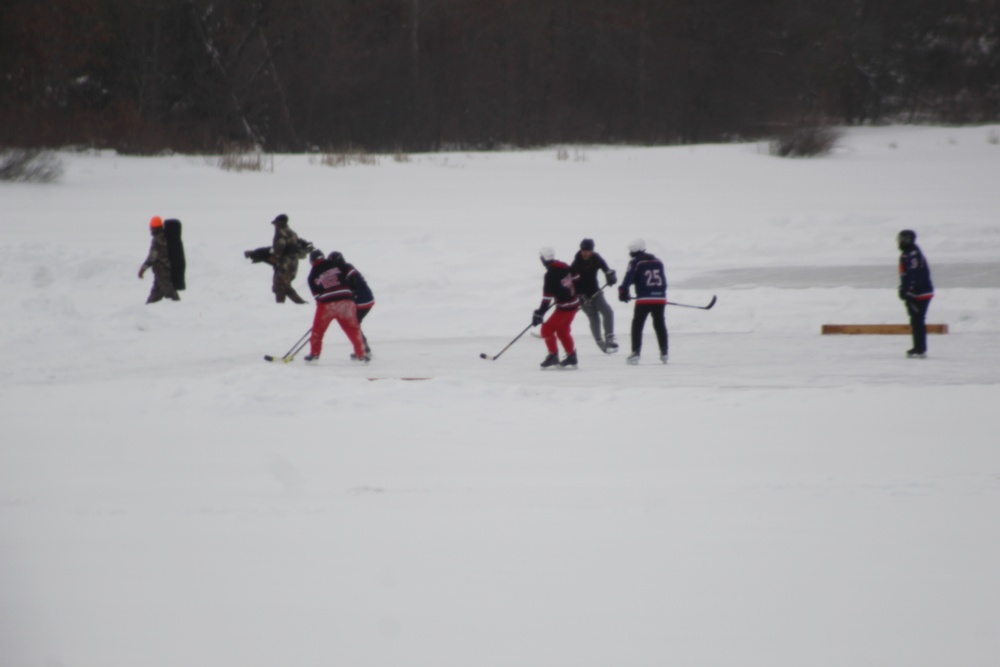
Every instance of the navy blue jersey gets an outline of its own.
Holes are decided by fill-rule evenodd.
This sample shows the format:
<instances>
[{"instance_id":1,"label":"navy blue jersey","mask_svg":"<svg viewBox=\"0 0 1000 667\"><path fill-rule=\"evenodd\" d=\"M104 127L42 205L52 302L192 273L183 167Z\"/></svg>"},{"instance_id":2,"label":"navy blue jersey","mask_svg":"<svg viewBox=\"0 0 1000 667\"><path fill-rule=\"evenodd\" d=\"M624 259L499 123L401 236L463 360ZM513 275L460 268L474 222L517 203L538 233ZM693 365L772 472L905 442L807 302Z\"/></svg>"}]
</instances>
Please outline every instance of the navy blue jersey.
<instances>
[{"instance_id":1,"label":"navy blue jersey","mask_svg":"<svg viewBox=\"0 0 1000 667\"><path fill-rule=\"evenodd\" d=\"M344 265L345 272L351 279L351 287L353 298L359 308L371 308L374 304L374 295L362 274L352 265L348 263Z\"/></svg>"},{"instance_id":2,"label":"navy blue jersey","mask_svg":"<svg viewBox=\"0 0 1000 667\"><path fill-rule=\"evenodd\" d=\"M920 300L926 300L934 297L934 290L931 279L929 266L919 247L915 246L910 250L903 252L900 257L899 269L900 273L900 286L899 290L901 298L912 298Z\"/></svg>"},{"instance_id":3,"label":"navy blue jersey","mask_svg":"<svg viewBox=\"0 0 1000 667\"><path fill-rule=\"evenodd\" d=\"M308 278L308 284L316 300L320 302L330 302L348 299L353 299L353 290L357 282L358 273L349 264L339 265L329 260L325 260L314 264Z\"/></svg>"},{"instance_id":4,"label":"navy blue jersey","mask_svg":"<svg viewBox=\"0 0 1000 667\"><path fill-rule=\"evenodd\" d=\"M574 286L573 275L568 264L558 260L554 260L548 264L544 280L543 297L540 308L542 313L554 304L558 310L576 311L580 304Z\"/></svg>"},{"instance_id":5,"label":"navy blue jersey","mask_svg":"<svg viewBox=\"0 0 1000 667\"><path fill-rule=\"evenodd\" d=\"M604 259L597 252L592 252L589 259L584 259L581 251L578 251L570 268L571 272L576 276L576 288L578 293L588 297L593 296L599 289L597 274L598 270L609 272L610 268Z\"/></svg>"},{"instance_id":6,"label":"navy blue jersey","mask_svg":"<svg viewBox=\"0 0 1000 667\"><path fill-rule=\"evenodd\" d=\"M666 304L667 282L663 263L653 255L645 252L633 254L618 292L624 295L628 294L629 288L634 285L637 304Z\"/></svg>"}]
</instances>

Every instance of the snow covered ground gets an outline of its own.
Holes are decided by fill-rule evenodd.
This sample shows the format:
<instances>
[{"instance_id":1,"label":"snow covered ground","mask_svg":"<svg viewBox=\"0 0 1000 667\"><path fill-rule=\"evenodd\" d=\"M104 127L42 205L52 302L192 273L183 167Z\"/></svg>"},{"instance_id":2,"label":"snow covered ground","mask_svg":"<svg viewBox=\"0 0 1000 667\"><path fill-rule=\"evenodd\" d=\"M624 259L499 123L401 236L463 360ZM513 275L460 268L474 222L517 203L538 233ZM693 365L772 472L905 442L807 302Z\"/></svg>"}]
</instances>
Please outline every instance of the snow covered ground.
<instances>
[{"instance_id":1,"label":"snow covered ground","mask_svg":"<svg viewBox=\"0 0 1000 667\"><path fill-rule=\"evenodd\" d=\"M1000 151L993 128L877 128L849 130L834 156L810 160L778 160L757 144L651 148L576 147L561 161L555 150L414 156L410 161L332 169L306 156L277 156L273 173L226 173L204 158L66 154L67 173L58 185L0 185L0 667L562 666L993 667L1000 663ZM528 324L542 292L538 247L551 244L568 261L585 235L621 274L628 240L641 236L667 266L672 301L700 305L719 295L712 311L668 308L671 364L624 365L631 308L614 301L623 354L602 356L578 315L579 371L540 372L543 342L526 335L496 362L486 361ZM273 304L269 269L244 259L242 251L270 243L274 215L285 212L297 232L327 252L338 249L367 276L378 302L364 326L377 357L367 368L351 364L343 334L331 327L320 363L266 364L263 354L282 355L310 326L313 307ZM819 335L823 323L904 323L897 295L895 233L913 227L937 279L929 321L949 323L951 334L931 337L928 360L905 360L906 337ZM135 278L148 247L147 220L154 214L183 220L189 283L180 303L143 304L152 280ZM648 325L645 351L656 350Z\"/></svg>"}]
</instances>

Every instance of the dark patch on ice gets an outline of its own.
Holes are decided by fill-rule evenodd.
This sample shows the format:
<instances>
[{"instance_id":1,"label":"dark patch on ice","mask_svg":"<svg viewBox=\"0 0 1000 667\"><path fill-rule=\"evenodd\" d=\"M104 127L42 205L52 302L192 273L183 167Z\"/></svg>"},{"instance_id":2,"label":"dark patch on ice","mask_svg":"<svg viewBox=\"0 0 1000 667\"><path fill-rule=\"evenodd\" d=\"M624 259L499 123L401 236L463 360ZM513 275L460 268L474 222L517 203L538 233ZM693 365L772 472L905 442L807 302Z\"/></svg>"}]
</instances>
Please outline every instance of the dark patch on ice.
<instances>
[{"instance_id":1,"label":"dark patch on ice","mask_svg":"<svg viewBox=\"0 0 1000 667\"><path fill-rule=\"evenodd\" d=\"M300 472L289 460L282 456L277 454L272 454L267 462L267 468L273 478L285 491L290 496L298 497L302 495L305 484L304 478Z\"/></svg>"},{"instance_id":2,"label":"dark patch on ice","mask_svg":"<svg viewBox=\"0 0 1000 667\"><path fill-rule=\"evenodd\" d=\"M34 287L39 288L44 288L50 286L54 281L54 276L52 271L46 266L37 266L33 269L32 280Z\"/></svg>"},{"instance_id":3,"label":"dark patch on ice","mask_svg":"<svg viewBox=\"0 0 1000 667\"><path fill-rule=\"evenodd\" d=\"M676 282L671 286L691 289L714 289L738 287L772 287L793 289L847 287L874 289L894 289L899 281L896 266L891 263L887 265L823 266L799 266L764 268L734 268L704 273ZM936 289L961 288L1000 288L1000 263L979 262L958 264L932 264L932 276Z\"/></svg>"},{"instance_id":4,"label":"dark patch on ice","mask_svg":"<svg viewBox=\"0 0 1000 667\"><path fill-rule=\"evenodd\" d=\"M358 487L354 487L347 490L347 494L354 495L379 494L384 493L384 488L366 486L360 486Z\"/></svg>"}]
</instances>

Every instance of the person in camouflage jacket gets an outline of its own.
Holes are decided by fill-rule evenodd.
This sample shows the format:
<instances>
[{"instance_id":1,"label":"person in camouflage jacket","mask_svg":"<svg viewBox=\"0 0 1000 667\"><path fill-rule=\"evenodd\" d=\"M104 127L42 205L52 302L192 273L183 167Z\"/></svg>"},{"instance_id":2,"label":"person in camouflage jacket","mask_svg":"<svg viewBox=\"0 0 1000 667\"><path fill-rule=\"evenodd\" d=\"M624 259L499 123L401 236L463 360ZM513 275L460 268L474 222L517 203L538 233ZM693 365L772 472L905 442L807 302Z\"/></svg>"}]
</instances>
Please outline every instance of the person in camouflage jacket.
<instances>
[{"instance_id":1,"label":"person in camouflage jacket","mask_svg":"<svg viewBox=\"0 0 1000 667\"><path fill-rule=\"evenodd\" d=\"M298 304L306 304L305 300L300 297L291 285L297 274L299 260L307 255L303 251L303 246L298 236L288 225L288 215L280 214L271 222L275 227L275 232L272 247L271 259L274 267L274 272L272 288L277 303L284 303L286 297Z\"/></svg>"},{"instance_id":2,"label":"person in camouflage jacket","mask_svg":"<svg viewBox=\"0 0 1000 667\"><path fill-rule=\"evenodd\" d=\"M149 252L138 273L138 277L142 279L146 270L152 269L154 277L154 282L146 303L153 303L161 300L165 297L178 302L180 297L172 282L167 237L163 227L163 220L158 216L154 216L150 222L150 230L152 238Z\"/></svg>"}]
</instances>

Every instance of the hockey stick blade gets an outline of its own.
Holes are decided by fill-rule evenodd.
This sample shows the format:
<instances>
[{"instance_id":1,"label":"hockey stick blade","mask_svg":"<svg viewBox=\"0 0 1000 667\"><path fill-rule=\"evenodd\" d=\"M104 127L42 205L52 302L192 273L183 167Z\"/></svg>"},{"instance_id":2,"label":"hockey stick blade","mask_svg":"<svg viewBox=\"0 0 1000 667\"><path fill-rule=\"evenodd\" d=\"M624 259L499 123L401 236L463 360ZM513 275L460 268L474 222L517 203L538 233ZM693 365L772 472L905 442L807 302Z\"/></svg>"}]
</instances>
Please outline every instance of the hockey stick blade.
<instances>
[{"instance_id":1,"label":"hockey stick blade","mask_svg":"<svg viewBox=\"0 0 1000 667\"><path fill-rule=\"evenodd\" d=\"M667 301L667 305L698 309L707 310L711 309L715 304L717 300L717 296L714 295L708 305L704 306L699 306L687 304L672 302Z\"/></svg>"},{"instance_id":2,"label":"hockey stick blade","mask_svg":"<svg viewBox=\"0 0 1000 667\"><path fill-rule=\"evenodd\" d=\"M500 351L495 355L491 356L484 353L480 353L480 358L495 361L530 329L536 325L533 323L530 324L523 330Z\"/></svg>"}]
</instances>

